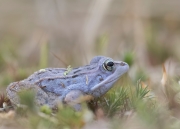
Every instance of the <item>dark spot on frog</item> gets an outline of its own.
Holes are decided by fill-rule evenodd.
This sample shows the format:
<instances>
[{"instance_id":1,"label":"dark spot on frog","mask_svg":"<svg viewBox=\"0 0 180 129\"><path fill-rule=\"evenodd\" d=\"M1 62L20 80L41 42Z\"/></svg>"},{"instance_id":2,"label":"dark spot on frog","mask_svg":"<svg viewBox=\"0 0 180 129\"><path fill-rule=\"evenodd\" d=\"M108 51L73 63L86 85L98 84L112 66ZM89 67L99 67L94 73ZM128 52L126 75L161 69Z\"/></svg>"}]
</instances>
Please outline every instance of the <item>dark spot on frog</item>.
<instances>
[{"instance_id":1,"label":"dark spot on frog","mask_svg":"<svg viewBox=\"0 0 180 129\"><path fill-rule=\"evenodd\" d=\"M78 77L78 75L73 75L72 78L74 78Z\"/></svg>"},{"instance_id":2,"label":"dark spot on frog","mask_svg":"<svg viewBox=\"0 0 180 129\"><path fill-rule=\"evenodd\" d=\"M43 89L44 88L46 88L46 86L40 86L42 85L38 86Z\"/></svg>"},{"instance_id":3,"label":"dark spot on frog","mask_svg":"<svg viewBox=\"0 0 180 129\"><path fill-rule=\"evenodd\" d=\"M76 71L74 71L74 74L81 71L81 70L76 70ZM74 75L75 76L75 75Z\"/></svg>"},{"instance_id":4,"label":"dark spot on frog","mask_svg":"<svg viewBox=\"0 0 180 129\"><path fill-rule=\"evenodd\" d=\"M103 78L99 78L99 81L103 81L104 79Z\"/></svg>"},{"instance_id":5,"label":"dark spot on frog","mask_svg":"<svg viewBox=\"0 0 180 129\"><path fill-rule=\"evenodd\" d=\"M47 79L47 81L50 81L48 82L55 80L53 79Z\"/></svg>"},{"instance_id":6,"label":"dark spot on frog","mask_svg":"<svg viewBox=\"0 0 180 129\"><path fill-rule=\"evenodd\" d=\"M102 76L101 75L97 75L97 77L96 77L99 82L100 80L100 82L104 80Z\"/></svg>"}]
</instances>

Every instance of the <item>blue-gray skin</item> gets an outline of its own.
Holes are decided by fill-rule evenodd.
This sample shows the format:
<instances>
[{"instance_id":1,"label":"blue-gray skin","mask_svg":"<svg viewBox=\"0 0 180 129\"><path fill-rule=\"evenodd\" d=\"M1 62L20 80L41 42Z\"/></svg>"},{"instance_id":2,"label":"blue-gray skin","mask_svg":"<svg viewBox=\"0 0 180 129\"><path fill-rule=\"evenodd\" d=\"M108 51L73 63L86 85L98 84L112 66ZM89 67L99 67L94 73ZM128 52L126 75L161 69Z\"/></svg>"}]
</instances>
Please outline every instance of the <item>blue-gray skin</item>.
<instances>
[{"instance_id":1,"label":"blue-gray skin","mask_svg":"<svg viewBox=\"0 0 180 129\"><path fill-rule=\"evenodd\" d=\"M129 67L127 63L120 61L114 61L110 58L102 56L95 56L91 61L89 65L84 66L70 70L62 68L48 68L37 71L26 79L19 82L13 83L10 84L7 89L7 94L11 101L15 103L16 105L16 102L14 102L13 98L16 98L16 93L14 96L12 92L12 87L16 87L17 91L19 92L21 88L17 89L19 85L26 87L28 87L28 85L32 85L34 87L38 87L38 92L37 96L39 95L40 98L45 97L41 94L47 93L51 93L47 95L50 96L55 95L55 98L59 100L60 102L69 104L74 102L78 98L83 95L90 95L96 98L101 96L106 93L121 76L128 71ZM77 110L81 109L81 104L76 104L72 106ZM44 104L49 104L49 103L46 99L46 102L42 102L41 105ZM43 93L41 91L42 89ZM22 84L24 83L25 85Z\"/></svg>"}]
</instances>

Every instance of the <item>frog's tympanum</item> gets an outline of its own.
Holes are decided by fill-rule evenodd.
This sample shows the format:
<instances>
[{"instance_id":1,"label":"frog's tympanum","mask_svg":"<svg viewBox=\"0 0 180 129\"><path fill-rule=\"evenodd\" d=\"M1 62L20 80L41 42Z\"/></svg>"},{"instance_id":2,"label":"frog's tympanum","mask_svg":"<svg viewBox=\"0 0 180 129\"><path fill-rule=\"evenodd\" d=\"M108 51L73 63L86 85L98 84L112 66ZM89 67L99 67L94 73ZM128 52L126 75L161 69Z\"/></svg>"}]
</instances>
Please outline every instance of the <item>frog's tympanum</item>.
<instances>
[{"instance_id":1,"label":"frog's tympanum","mask_svg":"<svg viewBox=\"0 0 180 129\"><path fill-rule=\"evenodd\" d=\"M36 72L30 76L28 78L18 82L14 82L10 84L7 88L7 95L11 102L15 105L19 104L19 97L18 93L24 90L32 90L36 92L35 100L36 104L41 105L49 105L52 109L56 107L58 102L65 104L69 104L75 102L80 96L89 95L95 98L99 97L106 93L121 76L128 71L129 67L127 63L120 61L115 61L110 58L102 56L96 56L91 60L90 64L80 67L71 69L61 68L50 68L42 69ZM80 103L76 103L73 107L78 111L81 107Z\"/></svg>"}]
</instances>

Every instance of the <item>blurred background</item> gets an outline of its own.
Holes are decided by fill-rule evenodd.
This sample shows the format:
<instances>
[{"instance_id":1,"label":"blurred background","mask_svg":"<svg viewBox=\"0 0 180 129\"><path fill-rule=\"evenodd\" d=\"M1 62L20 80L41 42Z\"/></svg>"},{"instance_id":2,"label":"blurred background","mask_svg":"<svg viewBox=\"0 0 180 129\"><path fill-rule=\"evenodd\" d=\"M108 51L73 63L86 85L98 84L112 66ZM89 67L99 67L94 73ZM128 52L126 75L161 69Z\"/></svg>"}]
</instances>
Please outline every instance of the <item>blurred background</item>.
<instances>
[{"instance_id":1,"label":"blurred background","mask_svg":"<svg viewBox=\"0 0 180 129\"><path fill-rule=\"evenodd\" d=\"M123 60L129 63L130 67L129 75L135 83L139 79L145 80L160 81L162 74L162 64L164 63L169 74L179 79L180 43L180 0L95 0L0 0L0 88L1 92L4 92L6 87L10 82L20 80L25 78L34 72L42 68L49 67L66 67L69 65L75 67L88 64L92 57L96 55L102 55L110 57L117 60Z\"/></svg>"},{"instance_id":2,"label":"blurred background","mask_svg":"<svg viewBox=\"0 0 180 129\"><path fill-rule=\"evenodd\" d=\"M96 125L96 128L102 128L101 125L106 125L111 122L112 127L119 128L127 128L170 129L179 129L180 125L180 36L180 0L0 0L0 110L1 112L4 107L3 96L1 93L6 93L5 89L11 82L23 80L36 71L48 67L62 67L66 68L70 65L76 67L88 64L93 57L98 55L102 55L110 57L116 60L123 60L129 64L130 69L126 77L120 80L114 88L104 96L98 101L100 109L93 113L95 117L91 118L96 124L85 122L83 114L87 115L87 111L79 115L66 108L60 110L58 115L52 117L59 121L52 124L52 118L48 122L47 117L42 117L36 112L26 115L22 118L12 116L0 121L0 128L7 126L7 128L21 128L31 127L34 129L35 125L39 128L49 128L54 127L62 128L66 126L75 129L85 126L82 124ZM112 118L104 117L110 113L114 114ZM62 120L65 118L67 121L65 125ZM4 114L0 112L1 119ZM16 115L23 114L17 112ZM30 102L26 100L24 96L24 101ZM99 124L98 120L102 120ZM10 123L11 121L15 124Z\"/></svg>"}]
</instances>

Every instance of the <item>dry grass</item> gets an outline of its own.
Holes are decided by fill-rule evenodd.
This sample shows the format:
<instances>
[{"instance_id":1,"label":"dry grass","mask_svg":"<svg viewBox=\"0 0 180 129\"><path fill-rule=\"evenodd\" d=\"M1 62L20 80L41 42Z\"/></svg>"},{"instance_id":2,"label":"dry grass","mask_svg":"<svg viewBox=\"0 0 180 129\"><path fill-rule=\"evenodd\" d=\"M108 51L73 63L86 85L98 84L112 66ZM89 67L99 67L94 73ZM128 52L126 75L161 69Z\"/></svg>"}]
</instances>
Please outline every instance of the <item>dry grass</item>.
<instances>
[{"instance_id":1,"label":"dry grass","mask_svg":"<svg viewBox=\"0 0 180 129\"><path fill-rule=\"evenodd\" d=\"M11 128L50 128L54 129L61 128L67 129L70 128L75 129L82 128L86 129L91 128L136 128L141 129L146 128L161 129L175 129L180 127L180 82L180 50L180 32L179 1L173 0L161 0L157 1L149 0L145 1L139 0L103 0L97 1L93 0L75 1L71 0L47 1L34 0L30 1L24 1L20 0L16 1L11 0L5 1L0 2L0 83L0 107L2 110L0 113L0 128L6 129ZM22 108L3 110L10 105L8 100L5 96L5 89L10 82L22 80L31 74L35 71L45 67L66 67L69 65L75 67L87 64L94 55L103 55L111 57L118 60L124 60L131 66L128 75L120 80L113 89L100 99L92 101L88 105L90 109L84 104L83 112L75 112L69 107L60 107L59 111L55 113L47 107L38 108L33 106L33 110L29 109L20 109Z\"/></svg>"}]
</instances>

